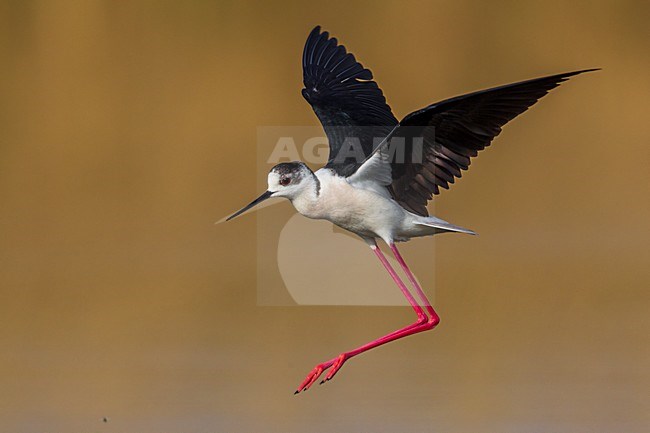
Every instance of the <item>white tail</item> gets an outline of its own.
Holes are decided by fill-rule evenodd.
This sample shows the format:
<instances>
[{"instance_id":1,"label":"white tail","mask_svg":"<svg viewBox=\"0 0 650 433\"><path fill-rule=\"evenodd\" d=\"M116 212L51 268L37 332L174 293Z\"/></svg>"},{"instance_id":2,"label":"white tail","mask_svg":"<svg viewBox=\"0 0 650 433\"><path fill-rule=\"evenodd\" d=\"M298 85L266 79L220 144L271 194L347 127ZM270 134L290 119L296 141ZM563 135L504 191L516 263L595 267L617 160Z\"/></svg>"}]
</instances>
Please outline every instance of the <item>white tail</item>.
<instances>
[{"instance_id":1,"label":"white tail","mask_svg":"<svg viewBox=\"0 0 650 433\"><path fill-rule=\"evenodd\" d=\"M452 224L438 218L430 216L431 217L421 217L417 218L414 222L415 224L422 225L439 229L444 231L464 233L472 235L477 235L474 231Z\"/></svg>"}]
</instances>

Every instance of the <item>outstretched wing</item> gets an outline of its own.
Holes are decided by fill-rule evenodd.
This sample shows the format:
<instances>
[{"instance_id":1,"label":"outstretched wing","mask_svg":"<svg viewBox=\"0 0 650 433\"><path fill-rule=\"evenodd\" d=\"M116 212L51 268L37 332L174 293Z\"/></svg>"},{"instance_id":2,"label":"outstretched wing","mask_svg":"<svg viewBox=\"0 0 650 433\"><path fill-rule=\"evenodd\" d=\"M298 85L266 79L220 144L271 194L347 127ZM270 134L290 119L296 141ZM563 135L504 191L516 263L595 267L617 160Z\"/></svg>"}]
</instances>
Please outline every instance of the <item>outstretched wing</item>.
<instances>
[{"instance_id":1,"label":"outstretched wing","mask_svg":"<svg viewBox=\"0 0 650 433\"><path fill-rule=\"evenodd\" d=\"M338 44L336 38L330 38L328 32L321 32L319 25L311 31L304 48L302 62L304 87L302 94L312 107L323 126L329 142L330 152L326 167L332 168L338 174L346 177L354 173L367 157L371 155L376 144L389 134L398 122L388 106L381 90L373 80L372 72L357 62L353 54L347 52L344 46Z\"/></svg>"},{"instance_id":2,"label":"outstretched wing","mask_svg":"<svg viewBox=\"0 0 650 433\"><path fill-rule=\"evenodd\" d=\"M450 183L461 177L461 171L469 168L470 160L491 143L505 124L526 110L551 90L570 77L581 73L596 70L590 69L529 80L477 92L453 98L436 103L408 115L400 122L391 139L403 140L405 149L403 161L392 160L391 164L393 181L390 187L391 193L400 204L411 212L424 216L428 215L426 205L433 195L439 194L440 188L448 189Z\"/></svg>"}]
</instances>

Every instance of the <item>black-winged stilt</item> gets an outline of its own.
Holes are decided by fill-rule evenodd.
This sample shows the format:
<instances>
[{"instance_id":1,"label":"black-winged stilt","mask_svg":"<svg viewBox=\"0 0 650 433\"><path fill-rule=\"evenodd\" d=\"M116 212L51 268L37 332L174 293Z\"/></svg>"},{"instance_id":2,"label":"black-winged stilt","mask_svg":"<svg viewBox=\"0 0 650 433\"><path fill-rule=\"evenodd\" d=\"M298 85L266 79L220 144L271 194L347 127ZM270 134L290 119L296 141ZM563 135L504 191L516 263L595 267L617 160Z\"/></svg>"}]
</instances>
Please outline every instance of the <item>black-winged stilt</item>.
<instances>
[{"instance_id":1,"label":"black-winged stilt","mask_svg":"<svg viewBox=\"0 0 650 433\"><path fill-rule=\"evenodd\" d=\"M332 379L348 359L373 348L409 335L432 329L439 323L439 318L413 274L399 253L395 243L413 238L447 232L474 234L471 230L454 225L428 214L426 204L443 188L447 189L470 166L470 159L487 147L505 124L534 104L551 90L570 77L593 69L558 74L476 92L435 103L408 115L400 122L395 118L370 70L365 68L333 38L316 26L305 43L302 60L304 88L301 93L310 104L322 124L328 138L330 150L327 165L315 172L301 162L281 163L272 168L268 176L268 190L248 205L228 218L230 220L270 197L283 197L289 199L297 211L308 218L325 219L361 237L371 248L405 296L417 315L414 323L316 366L299 386L296 393L309 388L326 370L330 369L321 383ZM389 247L415 290L416 299L389 263L375 242L382 239Z\"/></svg>"}]
</instances>

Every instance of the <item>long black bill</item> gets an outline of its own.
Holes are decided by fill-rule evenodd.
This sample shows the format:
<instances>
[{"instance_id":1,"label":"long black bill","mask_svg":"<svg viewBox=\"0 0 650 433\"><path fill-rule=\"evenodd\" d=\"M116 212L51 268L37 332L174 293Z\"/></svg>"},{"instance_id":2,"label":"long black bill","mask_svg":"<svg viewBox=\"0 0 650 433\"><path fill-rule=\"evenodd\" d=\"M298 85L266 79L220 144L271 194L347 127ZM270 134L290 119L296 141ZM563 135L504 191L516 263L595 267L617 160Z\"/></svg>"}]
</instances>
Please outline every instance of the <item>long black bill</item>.
<instances>
[{"instance_id":1,"label":"long black bill","mask_svg":"<svg viewBox=\"0 0 650 433\"><path fill-rule=\"evenodd\" d=\"M265 192L249 204L243 208L226 219L226 221L228 221L236 217L245 212L251 208L269 198L270 198L273 193L274 192L269 191L265 191Z\"/></svg>"}]
</instances>

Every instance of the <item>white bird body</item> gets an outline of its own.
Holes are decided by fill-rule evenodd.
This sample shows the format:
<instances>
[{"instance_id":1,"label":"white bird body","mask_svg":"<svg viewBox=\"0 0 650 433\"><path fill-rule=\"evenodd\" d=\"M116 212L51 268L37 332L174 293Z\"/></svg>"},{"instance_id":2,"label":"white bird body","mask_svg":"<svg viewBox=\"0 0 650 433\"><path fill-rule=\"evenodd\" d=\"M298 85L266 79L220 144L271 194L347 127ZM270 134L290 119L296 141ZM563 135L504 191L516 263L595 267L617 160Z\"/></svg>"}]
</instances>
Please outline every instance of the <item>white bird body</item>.
<instances>
[{"instance_id":1,"label":"white bird body","mask_svg":"<svg viewBox=\"0 0 650 433\"><path fill-rule=\"evenodd\" d=\"M358 235L368 242L373 244L375 238L379 238L388 244L405 241L414 237L425 236L447 231L475 234L470 230L456 226L434 217L422 217L409 212L392 199L386 187L374 180L352 176L347 178L339 176L329 169L323 168L314 173L310 171L300 178L299 183L285 193L278 183L279 176L273 172L269 173L269 191L277 191L273 196L282 196L290 199L295 209L304 216L314 219L325 219L342 228Z\"/></svg>"}]
</instances>

